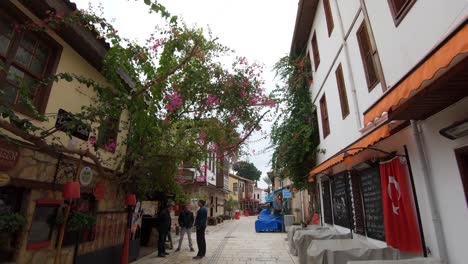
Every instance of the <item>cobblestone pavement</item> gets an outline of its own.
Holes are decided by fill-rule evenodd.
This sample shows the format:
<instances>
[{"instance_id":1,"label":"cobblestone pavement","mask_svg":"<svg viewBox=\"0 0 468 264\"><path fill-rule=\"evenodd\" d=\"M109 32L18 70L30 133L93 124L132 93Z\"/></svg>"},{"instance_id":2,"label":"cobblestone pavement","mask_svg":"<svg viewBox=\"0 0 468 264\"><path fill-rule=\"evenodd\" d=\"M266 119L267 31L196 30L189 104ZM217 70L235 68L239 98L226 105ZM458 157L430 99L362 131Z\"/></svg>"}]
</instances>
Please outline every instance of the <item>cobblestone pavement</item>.
<instances>
[{"instance_id":1,"label":"cobblestone pavement","mask_svg":"<svg viewBox=\"0 0 468 264\"><path fill-rule=\"evenodd\" d=\"M290 255L287 248L286 233L255 233L254 226L256 217L244 217L238 220L227 221L215 227L209 227L206 234L207 246L207 252L206 257L201 260L194 260L191 258L197 254L189 251L187 237L183 243L181 251L176 253L172 250L168 251L170 255L165 258L156 258L156 252L137 261L131 264L177 264L192 263L221 264L244 264L257 263L268 264L272 263L287 264L294 264L298 263L297 258ZM195 238L195 232L191 237ZM196 244L194 238L196 252ZM178 242L174 241L175 245Z\"/></svg>"}]
</instances>

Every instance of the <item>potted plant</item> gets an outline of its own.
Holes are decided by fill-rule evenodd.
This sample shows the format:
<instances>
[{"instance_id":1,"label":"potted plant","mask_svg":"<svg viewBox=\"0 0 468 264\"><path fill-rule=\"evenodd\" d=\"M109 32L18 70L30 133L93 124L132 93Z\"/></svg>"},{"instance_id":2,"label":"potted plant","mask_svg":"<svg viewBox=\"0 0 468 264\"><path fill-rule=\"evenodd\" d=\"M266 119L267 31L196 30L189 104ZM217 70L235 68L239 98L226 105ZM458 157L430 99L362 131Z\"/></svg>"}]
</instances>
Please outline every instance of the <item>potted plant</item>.
<instances>
[{"instance_id":1,"label":"potted plant","mask_svg":"<svg viewBox=\"0 0 468 264\"><path fill-rule=\"evenodd\" d=\"M16 213L2 213L0 216L0 256L9 256L12 253L11 242L12 235L22 229L26 222L25 218L21 215ZM0 261L4 260L0 257Z\"/></svg>"}]
</instances>

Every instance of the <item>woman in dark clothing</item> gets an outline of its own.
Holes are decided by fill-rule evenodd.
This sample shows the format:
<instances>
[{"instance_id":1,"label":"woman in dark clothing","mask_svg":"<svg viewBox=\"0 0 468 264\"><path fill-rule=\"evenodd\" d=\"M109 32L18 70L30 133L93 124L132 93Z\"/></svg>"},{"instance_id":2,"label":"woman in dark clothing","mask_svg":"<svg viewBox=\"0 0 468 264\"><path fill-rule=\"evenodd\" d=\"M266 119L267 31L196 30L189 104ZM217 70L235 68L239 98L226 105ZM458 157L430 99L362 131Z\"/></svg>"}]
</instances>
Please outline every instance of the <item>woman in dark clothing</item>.
<instances>
[{"instance_id":1,"label":"woman in dark clothing","mask_svg":"<svg viewBox=\"0 0 468 264\"><path fill-rule=\"evenodd\" d=\"M165 241L168 234L170 230L171 225L171 221L170 210L172 206L170 205L162 208L159 213L157 219L157 229L159 234L158 241L158 257L164 257L169 254L165 251Z\"/></svg>"}]
</instances>

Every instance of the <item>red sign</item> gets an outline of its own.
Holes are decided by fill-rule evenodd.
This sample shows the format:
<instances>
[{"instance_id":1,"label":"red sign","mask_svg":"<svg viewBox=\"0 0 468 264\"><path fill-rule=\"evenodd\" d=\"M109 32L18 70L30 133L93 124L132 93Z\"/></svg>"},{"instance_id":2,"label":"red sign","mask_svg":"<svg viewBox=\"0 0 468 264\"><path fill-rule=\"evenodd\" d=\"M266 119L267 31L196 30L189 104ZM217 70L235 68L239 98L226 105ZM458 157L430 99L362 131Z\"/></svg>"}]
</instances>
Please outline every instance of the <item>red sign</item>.
<instances>
[{"instance_id":1,"label":"red sign","mask_svg":"<svg viewBox=\"0 0 468 264\"><path fill-rule=\"evenodd\" d=\"M94 195L96 200L102 200L104 197L106 193L105 185L104 182L101 181L97 183L93 190L93 195Z\"/></svg>"},{"instance_id":2,"label":"red sign","mask_svg":"<svg viewBox=\"0 0 468 264\"><path fill-rule=\"evenodd\" d=\"M7 171L15 167L19 159L19 152L18 147L14 145L8 144L2 141L0 141L0 171Z\"/></svg>"},{"instance_id":3,"label":"red sign","mask_svg":"<svg viewBox=\"0 0 468 264\"><path fill-rule=\"evenodd\" d=\"M414 203L409 186L408 177L408 168L402 164L401 160L397 157L387 162L380 164L381 183L382 193L382 198L384 218L385 234L387 244L404 252L410 252L421 253L422 249L417 222L415 214Z\"/></svg>"}]
</instances>

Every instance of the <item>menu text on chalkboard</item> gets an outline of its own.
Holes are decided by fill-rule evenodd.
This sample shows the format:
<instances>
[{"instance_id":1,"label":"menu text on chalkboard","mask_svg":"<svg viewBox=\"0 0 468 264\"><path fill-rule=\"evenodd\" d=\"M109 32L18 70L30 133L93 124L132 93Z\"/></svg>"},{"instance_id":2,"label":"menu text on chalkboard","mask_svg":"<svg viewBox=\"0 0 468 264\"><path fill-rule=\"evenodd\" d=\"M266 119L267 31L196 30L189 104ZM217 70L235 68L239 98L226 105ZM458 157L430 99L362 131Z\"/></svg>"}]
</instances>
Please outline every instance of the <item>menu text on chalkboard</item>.
<instances>
[{"instance_id":1,"label":"menu text on chalkboard","mask_svg":"<svg viewBox=\"0 0 468 264\"><path fill-rule=\"evenodd\" d=\"M370 168L363 170L359 172L361 183L361 189L363 198L365 218L366 222L366 226L367 236L376 239L380 240L385 241L384 221L383 217L382 202L381 185L380 174L378 164L375 164Z\"/></svg>"},{"instance_id":2,"label":"menu text on chalkboard","mask_svg":"<svg viewBox=\"0 0 468 264\"><path fill-rule=\"evenodd\" d=\"M333 177L332 192L333 212L334 224L344 227L351 228L350 224L352 221L352 213L350 210L350 206L348 197L349 193L349 185L346 181L348 180L347 176L347 172L343 173Z\"/></svg>"},{"instance_id":3,"label":"menu text on chalkboard","mask_svg":"<svg viewBox=\"0 0 468 264\"><path fill-rule=\"evenodd\" d=\"M323 180L321 186L322 186L322 190L323 198L322 196L323 202L323 209L324 219L325 223L333 225L332 209L331 206L330 187L330 181L328 180Z\"/></svg>"},{"instance_id":4,"label":"menu text on chalkboard","mask_svg":"<svg viewBox=\"0 0 468 264\"><path fill-rule=\"evenodd\" d=\"M351 176L352 195L353 199L354 217L354 224L355 226L354 231L358 234L365 235L365 227L364 210L363 205L361 185L360 181L359 176L354 170Z\"/></svg>"}]
</instances>

